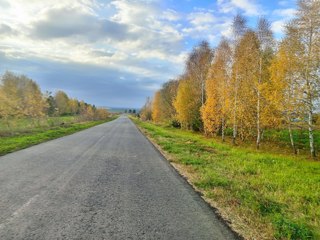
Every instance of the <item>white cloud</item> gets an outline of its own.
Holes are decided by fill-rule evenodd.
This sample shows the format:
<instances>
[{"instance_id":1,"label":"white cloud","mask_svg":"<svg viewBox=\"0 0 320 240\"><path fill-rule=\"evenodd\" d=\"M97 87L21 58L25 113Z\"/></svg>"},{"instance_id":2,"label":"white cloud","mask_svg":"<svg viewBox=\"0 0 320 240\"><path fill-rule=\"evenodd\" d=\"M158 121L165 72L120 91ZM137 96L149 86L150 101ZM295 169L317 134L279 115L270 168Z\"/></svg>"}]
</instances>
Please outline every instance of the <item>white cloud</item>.
<instances>
[{"instance_id":1,"label":"white cloud","mask_svg":"<svg viewBox=\"0 0 320 240\"><path fill-rule=\"evenodd\" d=\"M282 0L277 2L279 6L286 7L291 5L291 6L296 4L297 1L295 0Z\"/></svg>"},{"instance_id":2,"label":"white cloud","mask_svg":"<svg viewBox=\"0 0 320 240\"><path fill-rule=\"evenodd\" d=\"M275 9L272 13L273 15L277 15L278 16L291 18L296 14L297 10L293 8L288 8L284 9Z\"/></svg>"},{"instance_id":3,"label":"white cloud","mask_svg":"<svg viewBox=\"0 0 320 240\"><path fill-rule=\"evenodd\" d=\"M253 0L218 0L217 3L219 7L220 12L225 13L232 13L232 14L236 13L239 9L243 11L244 11L245 15L252 16L256 16L264 14L262 7Z\"/></svg>"},{"instance_id":4,"label":"white cloud","mask_svg":"<svg viewBox=\"0 0 320 240\"><path fill-rule=\"evenodd\" d=\"M192 25L197 26L203 25L206 24L211 24L215 22L216 20L212 13L208 12L194 12L190 14L189 13L188 19Z\"/></svg>"},{"instance_id":5,"label":"white cloud","mask_svg":"<svg viewBox=\"0 0 320 240\"><path fill-rule=\"evenodd\" d=\"M12 0L6 9L0 7L0 21L4 24L0 24L0 48L7 57L17 59L40 58L67 63L75 62L109 67L137 74L143 77L163 78L165 74L157 68L150 67L145 61L162 61L166 64L174 63L182 66L181 53L183 45L183 36L172 21L177 21L174 10L166 10L165 19L154 1L140 1L118 0L112 1L108 4L99 4L93 0L83 0L77 1L71 0L61 1L49 0L45 1L37 0L28 1L18 0ZM101 12L113 13L108 15L101 15ZM5 0L0 0L0 6ZM166 71L168 75L173 71Z\"/></svg>"},{"instance_id":6,"label":"white cloud","mask_svg":"<svg viewBox=\"0 0 320 240\"><path fill-rule=\"evenodd\" d=\"M181 17L180 13L177 12L177 11L170 9L166 9L168 10L165 10L162 14L161 18L169 21L177 21L181 19Z\"/></svg>"},{"instance_id":7,"label":"white cloud","mask_svg":"<svg viewBox=\"0 0 320 240\"><path fill-rule=\"evenodd\" d=\"M283 33L285 24L289 22L288 21L294 17L296 13L296 9L292 8L286 8L284 9L275 9L272 13L273 17L277 18L276 19L276 20L272 22L271 27L274 33L275 32L277 34L281 34Z\"/></svg>"},{"instance_id":8,"label":"white cloud","mask_svg":"<svg viewBox=\"0 0 320 240\"><path fill-rule=\"evenodd\" d=\"M221 36L227 37L231 37L231 18L222 15L214 12L212 9L194 9L194 12L188 13L187 19L189 24L184 26L181 30L184 35L186 39L190 38L198 40L208 40L211 45L214 46L218 43Z\"/></svg>"},{"instance_id":9,"label":"white cloud","mask_svg":"<svg viewBox=\"0 0 320 240\"><path fill-rule=\"evenodd\" d=\"M286 21L284 20L279 20L272 22L271 27L272 31L277 34L279 34L283 33L284 28Z\"/></svg>"},{"instance_id":10,"label":"white cloud","mask_svg":"<svg viewBox=\"0 0 320 240\"><path fill-rule=\"evenodd\" d=\"M140 25L138 26L144 25L149 22L151 22L154 20L154 16L156 16L157 9L155 7L152 2L137 1L123 0L115 0L111 2L111 5L115 7L117 11L115 15L113 17L112 15L112 20L122 23L125 23L135 25Z\"/></svg>"},{"instance_id":11,"label":"white cloud","mask_svg":"<svg viewBox=\"0 0 320 240\"><path fill-rule=\"evenodd\" d=\"M233 32L232 29L232 22L228 20L225 23L221 24L221 34L223 37L231 39L232 37Z\"/></svg>"}]
</instances>

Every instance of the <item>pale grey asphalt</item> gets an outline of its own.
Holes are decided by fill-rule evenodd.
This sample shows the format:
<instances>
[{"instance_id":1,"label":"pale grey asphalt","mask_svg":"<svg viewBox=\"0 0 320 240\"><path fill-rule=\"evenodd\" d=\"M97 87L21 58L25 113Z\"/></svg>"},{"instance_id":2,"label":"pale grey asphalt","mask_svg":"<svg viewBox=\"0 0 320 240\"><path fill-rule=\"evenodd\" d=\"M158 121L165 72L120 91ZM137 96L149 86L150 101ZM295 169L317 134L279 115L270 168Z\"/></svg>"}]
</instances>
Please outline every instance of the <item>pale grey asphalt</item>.
<instances>
[{"instance_id":1,"label":"pale grey asphalt","mask_svg":"<svg viewBox=\"0 0 320 240\"><path fill-rule=\"evenodd\" d=\"M201 240L212 239L235 239L231 231L219 221L213 212L181 177L175 172L127 117L123 116L117 120L68 136L0 157L0 239L116 239L197 239Z\"/></svg>"}]
</instances>

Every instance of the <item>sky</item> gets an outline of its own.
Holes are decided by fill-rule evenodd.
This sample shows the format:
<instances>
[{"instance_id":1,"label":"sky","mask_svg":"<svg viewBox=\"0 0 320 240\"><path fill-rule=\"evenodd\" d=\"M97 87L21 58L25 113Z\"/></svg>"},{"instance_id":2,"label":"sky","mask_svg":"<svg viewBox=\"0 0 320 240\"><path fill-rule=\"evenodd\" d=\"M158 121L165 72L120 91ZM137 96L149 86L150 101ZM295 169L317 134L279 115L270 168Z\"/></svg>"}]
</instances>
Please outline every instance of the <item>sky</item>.
<instances>
[{"instance_id":1,"label":"sky","mask_svg":"<svg viewBox=\"0 0 320 240\"><path fill-rule=\"evenodd\" d=\"M198 43L202 40L207 40L212 47L216 46L222 37L231 37L231 23L235 14L242 13L248 20L249 26L254 27L258 18L263 16L269 19L276 38L280 39L283 34L283 25L294 16L297 1L293 0L276 1L272 0L152 0L28 0L0 0L0 75L7 70L20 74L24 74L36 81L40 86L43 92L47 91L54 92L58 90L63 90L71 97L99 106L139 108L143 105L147 96L151 96L165 82L176 77L183 72L184 65L188 52Z\"/></svg>"}]
</instances>

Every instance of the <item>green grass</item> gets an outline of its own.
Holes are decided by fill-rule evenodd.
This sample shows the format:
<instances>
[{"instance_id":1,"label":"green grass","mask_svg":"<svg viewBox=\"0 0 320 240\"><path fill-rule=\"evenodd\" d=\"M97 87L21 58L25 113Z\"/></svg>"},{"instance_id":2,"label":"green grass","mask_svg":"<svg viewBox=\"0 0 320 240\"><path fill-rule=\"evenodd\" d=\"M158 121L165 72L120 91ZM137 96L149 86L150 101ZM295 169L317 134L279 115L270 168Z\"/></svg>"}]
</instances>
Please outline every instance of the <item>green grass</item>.
<instances>
[{"instance_id":1,"label":"green grass","mask_svg":"<svg viewBox=\"0 0 320 240\"><path fill-rule=\"evenodd\" d=\"M41 130L44 128L50 128L55 126L59 126L62 124L68 124L77 123L81 122L81 117L77 116L62 116L58 117L47 117L39 119L22 118L14 119L10 119L9 122L9 126L6 121L0 119L0 137L3 136L11 136L11 135Z\"/></svg>"},{"instance_id":2,"label":"green grass","mask_svg":"<svg viewBox=\"0 0 320 240\"><path fill-rule=\"evenodd\" d=\"M270 150L271 147L273 152L284 153L288 154L289 153L293 153L290 140L289 135L288 129L266 129L263 133L262 141L260 146L262 150ZM299 155L311 156L310 155L309 134L306 125L304 128L296 126L292 131L293 135L294 143ZM319 126L315 126L314 133L313 131L314 138L314 142L316 151L320 151L320 131ZM238 143L245 146L249 147L250 146L254 148L256 147L255 142L255 137L253 137L248 139L243 142L238 139ZM231 142L232 138L232 128L227 128L226 131L226 140ZM219 141L219 138L216 139Z\"/></svg>"},{"instance_id":3,"label":"green grass","mask_svg":"<svg viewBox=\"0 0 320 240\"><path fill-rule=\"evenodd\" d=\"M250 148L235 147L206 138L199 134L191 132L134 120L162 149L172 157L174 162L184 167L184 171L188 173L193 184L223 212L227 212L225 216L231 219L236 227L246 238L265 239L320 239L320 163L307 160L301 157L289 156L264 152L259 152Z\"/></svg>"},{"instance_id":4,"label":"green grass","mask_svg":"<svg viewBox=\"0 0 320 240\"><path fill-rule=\"evenodd\" d=\"M264 134L264 139L267 143L269 141L275 142L281 144L281 146L291 146L290 143L289 135L288 130L266 130ZM309 143L309 135L308 131L303 129L303 130L294 129L293 132L293 137L296 147L300 150L305 151L309 151L310 148ZM320 146L320 131L315 129L314 134L314 138L315 148L319 150Z\"/></svg>"},{"instance_id":5,"label":"green grass","mask_svg":"<svg viewBox=\"0 0 320 240\"><path fill-rule=\"evenodd\" d=\"M45 127L39 127L28 129L23 130L22 125L19 130L10 135L4 137L0 137L0 155L2 155L22 149L37 144L50 140L74 133L97 125L115 119L115 116L106 120L85 122L79 123L71 123L73 122L66 123L65 119L59 119L59 121L65 120L64 121L65 124L61 126Z\"/></svg>"}]
</instances>

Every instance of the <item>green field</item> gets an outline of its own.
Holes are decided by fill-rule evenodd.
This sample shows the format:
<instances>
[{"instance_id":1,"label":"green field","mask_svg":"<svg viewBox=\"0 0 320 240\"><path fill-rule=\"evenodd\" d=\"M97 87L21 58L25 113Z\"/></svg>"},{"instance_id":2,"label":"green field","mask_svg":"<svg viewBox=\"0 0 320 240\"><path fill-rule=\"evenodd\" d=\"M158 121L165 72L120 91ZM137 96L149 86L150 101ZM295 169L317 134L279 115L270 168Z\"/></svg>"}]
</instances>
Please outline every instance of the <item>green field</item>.
<instances>
[{"instance_id":1,"label":"green field","mask_svg":"<svg viewBox=\"0 0 320 240\"><path fill-rule=\"evenodd\" d=\"M9 121L5 121L0 119L0 137L7 136L11 136L17 134L32 132L50 128L52 127L71 124L73 123L77 123L81 122L81 117L77 116L62 116L58 117L47 117L39 119L22 118L16 119L10 119Z\"/></svg>"},{"instance_id":2,"label":"green field","mask_svg":"<svg viewBox=\"0 0 320 240\"><path fill-rule=\"evenodd\" d=\"M32 120L24 119L20 119L11 122L10 130L6 125L6 124L0 121L0 155L2 155L22 149L37 144L53 139L57 138L77 132L111 120L115 119L115 117L111 117L106 120L93 121L85 122L78 122L78 118L69 116L70 117L61 117L45 119L40 120L37 124L34 124Z\"/></svg>"},{"instance_id":3,"label":"green field","mask_svg":"<svg viewBox=\"0 0 320 240\"><path fill-rule=\"evenodd\" d=\"M203 193L205 198L214 206L218 208L222 216L229 221L234 228L247 239L320 239L320 163L308 160L306 158L281 154L274 154L243 147L234 147L228 144L221 143L213 139L205 138L200 134L169 127L159 126L148 122L144 122L134 119L135 123L155 142L161 147L176 167L185 174L196 188Z\"/></svg>"}]
</instances>

